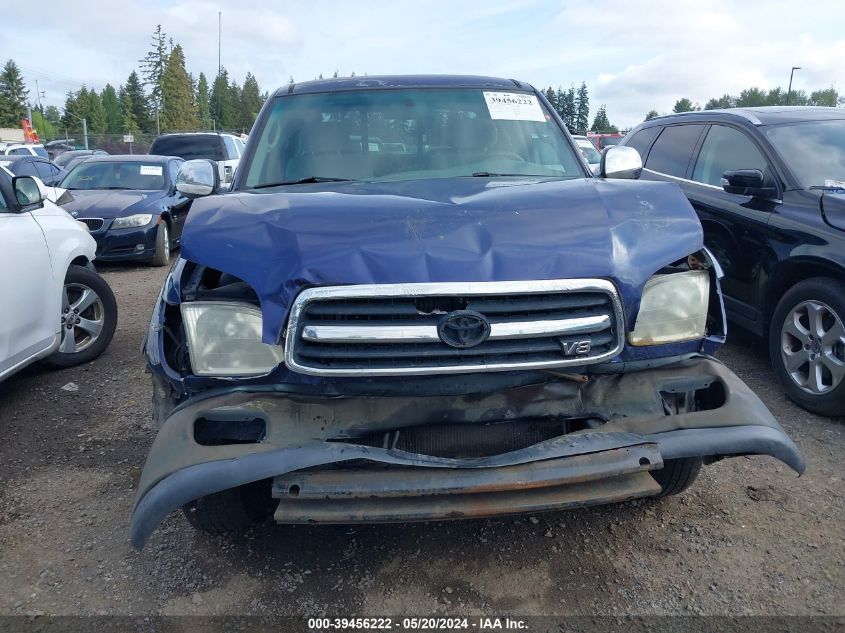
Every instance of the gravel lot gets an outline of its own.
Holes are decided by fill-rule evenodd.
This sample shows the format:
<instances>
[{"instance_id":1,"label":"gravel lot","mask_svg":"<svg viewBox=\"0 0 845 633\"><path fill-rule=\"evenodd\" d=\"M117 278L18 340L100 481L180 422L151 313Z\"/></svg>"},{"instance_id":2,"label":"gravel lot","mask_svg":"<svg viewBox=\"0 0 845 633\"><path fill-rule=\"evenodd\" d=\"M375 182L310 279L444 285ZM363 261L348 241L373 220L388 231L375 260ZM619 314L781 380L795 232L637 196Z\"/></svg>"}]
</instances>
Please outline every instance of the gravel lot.
<instances>
[{"instance_id":1,"label":"gravel lot","mask_svg":"<svg viewBox=\"0 0 845 633\"><path fill-rule=\"evenodd\" d=\"M153 300L167 271L145 267L112 267L102 270L118 296L120 322L112 347L95 363L59 372L33 366L0 386L0 614L307 614L358 615L458 613L579 614L845 614L845 512L843 476L844 421L814 417L789 403L776 384L761 345L736 330L720 357L759 393L806 455L808 471L801 479L772 458L737 458L709 466L691 489L679 497L526 517L435 524L352 527L295 527L267 525L235 539L215 538L193 532L181 514L171 515L141 553L128 544L128 525L137 479L155 432L149 413L149 382L139 350ZM75 382L78 392L61 389Z\"/></svg>"}]
</instances>

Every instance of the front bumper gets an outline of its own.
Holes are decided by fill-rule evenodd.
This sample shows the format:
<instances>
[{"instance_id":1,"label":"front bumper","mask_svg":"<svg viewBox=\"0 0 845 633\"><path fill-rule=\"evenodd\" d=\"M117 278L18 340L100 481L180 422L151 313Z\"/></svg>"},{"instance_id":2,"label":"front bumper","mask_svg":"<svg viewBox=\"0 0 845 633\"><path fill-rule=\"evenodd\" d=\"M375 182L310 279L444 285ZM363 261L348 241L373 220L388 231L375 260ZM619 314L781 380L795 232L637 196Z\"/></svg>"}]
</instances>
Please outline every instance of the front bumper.
<instances>
[{"instance_id":1,"label":"front bumper","mask_svg":"<svg viewBox=\"0 0 845 633\"><path fill-rule=\"evenodd\" d=\"M148 261L154 256L157 225L155 221L144 227L112 230L110 227L112 220L107 220L108 228L92 234L97 243L97 249L96 260L101 262L110 261Z\"/></svg>"},{"instance_id":2,"label":"front bumper","mask_svg":"<svg viewBox=\"0 0 845 633\"><path fill-rule=\"evenodd\" d=\"M176 409L163 425L144 466L131 523L131 542L140 549L163 517L194 499L258 480L274 479L273 495L280 500L275 519L288 523L371 522L442 519L557 509L649 496L661 491L648 471L661 468L664 460L688 457L712 458L751 454L772 455L800 473L805 469L802 455L756 395L720 362L698 357L659 369L592 377L586 383L551 376L547 382L490 393L455 396L367 396L331 397L278 393L270 386L228 392L192 399ZM424 441L416 451L366 444L362 438L384 432L385 438L411 434L435 425L446 429L485 424L492 431L500 424L518 428L538 420L592 420L591 426L500 453L457 458L427 454ZM261 425L263 431L253 442L218 445L198 442L197 422L217 428ZM679 393L699 400L703 409L689 413L668 410L666 402Z\"/></svg>"}]
</instances>

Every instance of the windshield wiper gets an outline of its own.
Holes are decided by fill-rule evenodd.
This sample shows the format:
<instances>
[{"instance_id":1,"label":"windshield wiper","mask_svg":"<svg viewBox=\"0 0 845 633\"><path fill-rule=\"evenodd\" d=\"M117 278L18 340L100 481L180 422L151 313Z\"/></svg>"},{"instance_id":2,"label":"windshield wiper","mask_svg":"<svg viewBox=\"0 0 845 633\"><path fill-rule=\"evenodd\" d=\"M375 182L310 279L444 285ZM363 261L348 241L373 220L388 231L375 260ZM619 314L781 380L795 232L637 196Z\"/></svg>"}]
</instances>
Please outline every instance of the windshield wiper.
<instances>
[{"instance_id":1,"label":"windshield wiper","mask_svg":"<svg viewBox=\"0 0 845 633\"><path fill-rule=\"evenodd\" d=\"M834 191L845 191L845 185L815 185L808 188L811 190Z\"/></svg>"},{"instance_id":2,"label":"windshield wiper","mask_svg":"<svg viewBox=\"0 0 845 633\"><path fill-rule=\"evenodd\" d=\"M126 190L130 189L129 187L121 186L111 186L107 187L100 187L97 189L104 190Z\"/></svg>"},{"instance_id":3,"label":"windshield wiper","mask_svg":"<svg viewBox=\"0 0 845 633\"><path fill-rule=\"evenodd\" d=\"M267 188L281 186L299 184L317 183L326 182L346 182L353 181L353 179L332 177L310 176L294 180L265 183L254 186L253 189Z\"/></svg>"},{"instance_id":4,"label":"windshield wiper","mask_svg":"<svg viewBox=\"0 0 845 633\"><path fill-rule=\"evenodd\" d=\"M499 173L495 172L479 171L471 174L472 177L541 177L554 178L559 176L547 175L534 174L514 173Z\"/></svg>"}]
</instances>

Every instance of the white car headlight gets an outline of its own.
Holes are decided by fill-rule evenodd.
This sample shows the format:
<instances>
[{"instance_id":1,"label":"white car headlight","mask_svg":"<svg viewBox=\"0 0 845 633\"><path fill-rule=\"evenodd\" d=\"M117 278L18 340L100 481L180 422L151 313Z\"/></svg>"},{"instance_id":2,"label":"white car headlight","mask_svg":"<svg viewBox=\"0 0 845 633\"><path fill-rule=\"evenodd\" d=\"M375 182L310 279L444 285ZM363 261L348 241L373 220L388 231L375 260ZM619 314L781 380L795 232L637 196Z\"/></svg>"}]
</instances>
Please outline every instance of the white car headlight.
<instances>
[{"instance_id":1,"label":"white car headlight","mask_svg":"<svg viewBox=\"0 0 845 633\"><path fill-rule=\"evenodd\" d=\"M646 284L643 293L641 303L634 330L629 335L629 342L636 346L654 345L702 338L705 334L709 300L710 277L707 270L694 270L679 273L654 275Z\"/></svg>"},{"instance_id":2,"label":"white car headlight","mask_svg":"<svg viewBox=\"0 0 845 633\"><path fill-rule=\"evenodd\" d=\"M152 221L153 215L151 214L136 214L129 216L115 219L111 226L112 229L135 228L145 226Z\"/></svg>"},{"instance_id":3,"label":"white car headlight","mask_svg":"<svg viewBox=\"0 0 845 633\"><path fill-rule=\"evenodd\" d=\"M262 344L262 314L260 309L248 304L229 302L190 302L181 304L181 311L187 336L188 349L193 370L196 375L207 376L254 376L268 373L283 361L284 353L282 346Z\"/></svg>"}]
</instances>

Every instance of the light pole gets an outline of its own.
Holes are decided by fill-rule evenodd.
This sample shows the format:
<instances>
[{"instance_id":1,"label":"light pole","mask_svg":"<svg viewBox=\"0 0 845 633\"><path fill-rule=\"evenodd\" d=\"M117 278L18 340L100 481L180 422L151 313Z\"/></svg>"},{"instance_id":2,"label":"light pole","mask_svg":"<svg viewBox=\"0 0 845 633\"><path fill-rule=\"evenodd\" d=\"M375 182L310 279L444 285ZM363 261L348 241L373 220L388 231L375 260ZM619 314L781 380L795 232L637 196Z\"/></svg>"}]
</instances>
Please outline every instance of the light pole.
<instances>
[{"instance_id":1,"label":"light pole","mask_svg":"<svg viewBox=\"0 0 845 633\"><path fill-rule=\"evenodd\" d=\"M88 139L87 122L87 118L79 116L71 112L66 113L69 114L82 122L83 133L84 149L89 149Z\"/></svg>"},{"instance_id":2,"label":"light pole","mask_svg":"<svg viewBox=\"0 0 845 633\"><path fill-rule=\"evenodd\" d=\"M802 69L801 67L792 67L791 70L787 96L786 97L786 105L788 106L790 102L791 90L792 83L794 71Z\"/></svg>"}]
</instances>

